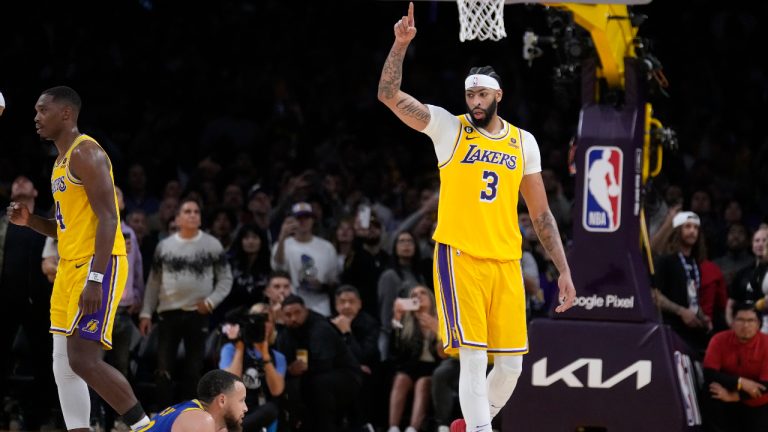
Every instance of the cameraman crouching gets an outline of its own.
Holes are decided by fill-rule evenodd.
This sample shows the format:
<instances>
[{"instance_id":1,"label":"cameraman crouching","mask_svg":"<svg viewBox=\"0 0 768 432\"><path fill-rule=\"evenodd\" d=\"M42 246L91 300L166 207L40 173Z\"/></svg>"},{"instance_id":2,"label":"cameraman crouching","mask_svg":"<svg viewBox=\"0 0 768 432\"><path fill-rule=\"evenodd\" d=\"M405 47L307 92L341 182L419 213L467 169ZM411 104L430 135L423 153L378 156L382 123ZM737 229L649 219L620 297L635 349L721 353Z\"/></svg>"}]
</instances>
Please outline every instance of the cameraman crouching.
<instances>
[{"instance_id":1,"label":"cameraman crouching","mask_svg":"<svg viewBox=\"0 0 768 432\"><path fill-rule=\"evenodd\" d=\"M230 341L222 346L219 367L242 378L246 388L246 404L250 408L243 422L243 432L261 432L263 427L269 432L277 431L277 420L279 416L279 408L278 399L284 390L285 384L284 377L287 369L285 355L269 347L275 338L273 317L267 304L257 303L250 308L247 313L236 313L228 315L223 332Z\"/></svg>"}]
</instances>

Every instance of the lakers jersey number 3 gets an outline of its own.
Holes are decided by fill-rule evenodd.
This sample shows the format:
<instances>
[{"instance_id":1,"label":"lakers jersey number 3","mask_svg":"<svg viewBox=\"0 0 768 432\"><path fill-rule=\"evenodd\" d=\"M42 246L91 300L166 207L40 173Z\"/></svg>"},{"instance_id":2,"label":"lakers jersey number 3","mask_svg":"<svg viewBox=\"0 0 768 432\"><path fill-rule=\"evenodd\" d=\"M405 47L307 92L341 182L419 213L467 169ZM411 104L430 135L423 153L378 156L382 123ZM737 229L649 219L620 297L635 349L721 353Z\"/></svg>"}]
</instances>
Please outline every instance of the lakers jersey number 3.
<instances>
[{"instance_id":1,"label":"lakers jersey number 3","mask_svg":"<svg viewBox=\"0 0 768 432\"><path fill-rule=\"evenodd\" d=\"M450 245L456 249L470 254L474 257L504 261L521 259L521 235L518 225L517 209L519 189L524 170L523 146L520 129L502 120L505 127L499 136L491 137L473 126L466 115L458 116L461 123L461 129L457 136L452 157L440 166L441 185L437 226L434 238L437 242Z\"/></svg>"}]
</instances>

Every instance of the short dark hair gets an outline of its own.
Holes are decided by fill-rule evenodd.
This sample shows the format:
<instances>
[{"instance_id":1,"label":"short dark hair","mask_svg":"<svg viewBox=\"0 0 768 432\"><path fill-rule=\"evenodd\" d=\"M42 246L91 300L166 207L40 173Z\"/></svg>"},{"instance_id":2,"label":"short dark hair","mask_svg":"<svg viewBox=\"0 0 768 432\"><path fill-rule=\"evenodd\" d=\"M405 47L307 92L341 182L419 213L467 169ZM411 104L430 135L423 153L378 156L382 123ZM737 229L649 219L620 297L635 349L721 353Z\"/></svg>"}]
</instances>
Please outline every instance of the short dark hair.
<instances>
[{"instance_id":1,"label":"short dark hair","mask_svg":"<svg viewBox=\"0 0 768 432\"><path fill-rule=\"evenodd\" d=\"M342 294L347 293L353 293L358 299L362 299L361 298L359 291L356 287L346 284L348 285L342 285L337 288L335 292L335 298L339 298Z\"/></svg>"},{"instance_id":2,"label":"short dark hair","mask_svg":"<svg viewBox=\"0 0 768 432\"><path fill-rule=\"evenodd\" d=\"M51 96L54 101L59 102L63 102L75 108L78 113L82 105L82 100L78 93L73 89L67 86L56 86L43 91L42 94Z\"/></svg>"},{"instance_id":3,"label":"short dark hair","mask_svg":"<svg viewBox=\"0 0 768 432\"><path fill-rule=\"evenodd\" d=\"M179 203L176 209L175 215L178 216L181 212L183 205L189 202L191 202L195 203L198 207L198 208L202 213L202 206L200 202L195 198L189 197L185 197L179 201Z\"/></svg>"},{"instance_id":4,"label":"short dark hair","mask_svg":"<svg viewBox=\"0 0 768 432\"><path fill-rule=\"evenodd\" d=\"M275 278L283 278L287 279L291 282L291 277L289 272L282 270L273 270L275 271L271 272L268 278L268 284Z\"/></svg>"},{"instance_id":5,"label":"short dark hair","mask_svg":"<svg viewBox=\"0 0 768 432\"><path fill-rule=\"evenodd\" d=\"M732 308L732 314L734 319L738 312L743 311L751 311L755 313L759 322L762 326L762 314L757 308L755 303L751 302L735 302Z\"/></svg>"},{"instance_id":6,"label":"short dark hair","mask_svg":"<svg viewBox=\"0 0 768 432\"><path fill-rule=\"evenodd\" d=\"M477 67L472 67L470 70L468 75L474 75L478 74L490 76L491 77L498 81L500 87L503 88L501 78L495 71L492 66L481 66Z\"/></svg>"},{"instance_id":7,"label":"short dark hair","mask_svg":"<svg viewBox=\"0 0 768 432\"><path fill-rule=\"evenodd\" d=\"M232 373L219 369L215 369L208 372L199 380L197 388L197 396L199 400L207 404L212 402L214 398L223 393L226 393L234 389L235 382L242 382L242 379Z\"/></svg>"},{"instance_id":8,"label":"short dark hair","mask_svg":"<svg viewBox=\"0 0 768 432\"><path fill-rule=\"evenodd\" d=\"M282 307L284 307L293 304L298 304L302 306L302 307L306 307L305 304L304 300L299 296L295 294L291 294L285 298L282 303Z\"/></svg>"}]
</instances>

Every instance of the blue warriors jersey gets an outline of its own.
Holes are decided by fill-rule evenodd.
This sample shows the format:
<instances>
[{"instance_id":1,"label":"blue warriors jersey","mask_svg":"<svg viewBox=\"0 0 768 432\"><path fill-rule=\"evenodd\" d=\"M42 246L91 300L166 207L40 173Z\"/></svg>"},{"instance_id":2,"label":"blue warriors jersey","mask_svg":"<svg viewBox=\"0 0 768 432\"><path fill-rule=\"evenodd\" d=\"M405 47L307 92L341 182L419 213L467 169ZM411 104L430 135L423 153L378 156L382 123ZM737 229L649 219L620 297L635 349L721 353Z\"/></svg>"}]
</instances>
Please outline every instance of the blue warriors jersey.
<instances>
[{"instance_id":1,"label":"blue warriors jersey","mask_svg":"<svg viewBox=\"0 0 768 432\"><path fill-rule=\"evenodd\" d=\"M197 410L205 411L202 403L197 400L190 400L167 408L154 416L148 425L136 432L171 432L174 423L178 416L185 412Z\"/></svg>"},{"instance_id":2,"label":"blue warriors jersey","mask_svg":"<svg viewBox=\"0 0 768 432\"><path fill-rule=\"evenodd\" d=\"M520 129L503 120L504 127L498 136L490 136L474 127L467 115L457 116L462 126L458 131L452 157L440 167L441 186L439 200L437 227L433 237L436 242L448 245L478 258L508 261L521 259L521 246L522 239L518 223L517 209L519 190L525 167L522 136Z\"/></svg>"}]
</instances>

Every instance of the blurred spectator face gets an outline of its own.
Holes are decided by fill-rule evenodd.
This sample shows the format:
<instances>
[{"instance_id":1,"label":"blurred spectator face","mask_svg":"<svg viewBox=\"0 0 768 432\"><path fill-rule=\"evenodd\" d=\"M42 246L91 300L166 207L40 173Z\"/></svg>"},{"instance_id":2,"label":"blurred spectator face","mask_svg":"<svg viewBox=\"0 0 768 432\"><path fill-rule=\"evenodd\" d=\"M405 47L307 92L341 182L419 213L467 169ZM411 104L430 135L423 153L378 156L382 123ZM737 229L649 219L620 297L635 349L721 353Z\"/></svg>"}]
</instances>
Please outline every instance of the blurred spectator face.
<instances>
[{"instance_id":1,"label":"blurred spectator face","mask_svg":"<svg viewBox=\"0 0 768 432\"><path fill-rule=\"evenodd\" d=\"M259 215L268 215L271 211L271 200L269 196L263 191L259 191L254 194L251 197L248 204L248 209L251 213Z\"/></svg>"},{"instance_id":2,"label":"blurred spectator face","mask_svg":"<svg viewBox=\"0 0 768 432\"><path fill-rule=\"evenodd\" d=\"M195 201L186 201L181 207L175 219L176 227L181 230L186 231L194 231L199 229L201 224L200 206Z\"/></svg>"},{"instance_id":3,"label":"blurred spectator face","mask_svg":"<svg viewBox=\"0 0 768 432\"><path fill-rule=\"evenodd\" d=\"M205 181L201 183L201 191L203 195L203 201L206 205L210 206L214 206L218 204L219 200L218 194L216 190L216 184L212 181Z\"/></svg>"},{"instance_id":4,"label":"blurred spectator face","mask_svg":"<svg viewBox=\"0 0 768 432\"><path fill-rule=\"evenodd\" d=\"M736 223L729 227L726 240L728 249L735 252L739 251L745 248L747 240L747 235L746 228L741 223Z\"/></svg>"},{"instance_id":5,"label":"blurred spectator face","mask_svg":"<svg viewBox=\"0 0 768 432\"><path fill-rule=\"evenodd\" d=\"M18 176L13 182L11 188L11 199L15 201L20 200L24 200L33 199L37 197L37 191L34 186L31 180L24 176Z\"/></svg>"},{"instance_id":6,"label":"blurred spectator face","mask_svg":"<svg viewBox=\"0 0 768 432\"><path fill-rule=\"evenodd\" d=\"M307 235L312 233L313 228L314 224L314 217L310 215L301 215L296 217L298 224L297 234L303 235Z\"/></svg>"},{"instance_id":7,"label":"blurred spectator face","mask_svg":"<svg viewBox=\"0 0 768 432\"><path fill-rule=\"evenodd\" d=\"M143 192L145 189L147 180L145 171L142 165L138 164L133 164L129 169L128 177L129 179L129 187L132 192Z\"/></svg>"},{"instance_id":8,"label":"blurred spectator face","mask_svg":"<svg viewBox=\"0 0 768 432\"><path fill-rule=\"evenodd\" d=\"M426 204L432 197L435 193L432 189L426 188L421 191L420 196L420 204L423 208Z\"/></svg>"},{"instance_id":9,"label":"blurred spectator face","mask_svg":"<svg viewBox=\"0 0 768 432\"><path fill-rule=\"evenodd\" d=\"M289 295L291 294L291 281L287 278L281 276L271 277L265 289L265 296L273 302L280 303Z\"/></svg>"},{"instance_id":10,"label":"blurred spectator face","mask_svg":"<svg viewBox=\"0 0 768 432\"><path fill-rule=\"evenodd\" d=\"M175 198L178 200L181 196L182 191L181 184L178 180L171 180L166 183L163 193L163 198L169 198L167 197Z\"/></svg>"},{"instance_id":11,"label":"blurred spectator face","mask_svg":"<svg viewBox=\"0 0 768 432\"><path fill-rule=\"evenodd\" d=\"M228 208L234 210L240 210L243 206L243 194L241 189L239 185L234 184L230 184L225 188L223 196L223 205Z\"/></svg>"},{"instance_id":12,"label":"blurred spectator face","mask_svg":"<svg viewBox=\"0 0 768 432\"><path fill-rule=\"evenodd\" d=\"M737 201L730 201L727 205L724 212L724 219L727 224L733 224L742 221L742 209L740 203Z\"/></svg>"},{"instance_id":13,"label":"blurred spectator face","mask_svg":"<svg viewBox=\"0 0 768 432\"><path fill-rule=\"evenodd\" d=\"M354 236L354 231L352 225L349 221L345 220L346 221L341 221L339 225L336 230L336 239L339 244L343 244L352 243Z\"/></svg>"},{"instance_id":14,"label":"blurred spectator face","mask_svg":"<svg viewBox=\"0 0 768 432\"><path fill-rule=\"evenodd\" d=\"M429 235L434 219L434 214L426 214L418 221L416 225L413 229L414 234L420 238L426 237Z\"/></svg>"},{"instance_id":15,"label":"blurred spectator face","mask_svg":"<svg viewBox=\"0 0 768 432\"><path fill-rule=\"evenodd\" d=\"M753 234L752 245L752 251L756 258L762 257L765 253L766 243L768 240L768 230L764 229L760 229Z\"/></svg>"},{"instance_id":16,"label":"blurred spectator face","mask_svg":"<svg viewBox=\"0 0 768 432\"><path fill-rule=\"evenodd\" d=\"M698 238L699 232L699 225L689 222L687 222L680 227L681 233L681 242L685 245L691 247L695 244Z\"/></svg>"},{"instance_id":17,"label":"blurred spectator face","mask_svg":"<svg viewBox=\"0 0 768 432\"><path fill-rule=\"evenodd\" d=\"M410 233L404 232L398 235L396 242L396 248L395 248L397 257L399 258L412 259L415 253L416 242Z\"/></svg>"},{"instance_id":18,"label":"blurred spectator face","mask_svg":"<svg viewBox=\"0 0 768 432\"><path fill-rule=\"evenodd\" d=\"M409 296L411 298L418 299L420 306L419 311L427 311L434 307L429 291L426 287L420 285L411 289Z\"/></svg>"},{"instance_id":19,"label":"blurred spectator face","mask_svg":"<svg viewBox=\"0 0 768 432\"><path fill-rule=\"evenodd\" d=\"M170 196L164 198L161 202L158 211L158 216L161 221L167 221L172 219L175 217L175 213L179 203L179 199L175 197Z\"/></svg>"},{"instance_id":20,"label":"blurred spectator face","mask_svg":"<svg viewBox=\"0 0 768 432\"><path fill-rule=\"evenodd\" d=\"M306 320L308 315L308 311L304 305L294 303L296 304L291 304L282 307L283 315L286 327L291 328L296 328L300 327L304 324Z\"/></svg>"},{"instance_id":21,"label":"blurred spectator face","mask_svg":"<svg viewBox=\"0 0 768 432\"><path fill-rule=\"evenodd\" d=\"M745 342L756 336L760 328L760 323L757 315L754 311L748 310L740 310L735 315L732 327L736 336L740 341Z\"/></svg>"},{"instance_id":22,"label":"blurred spectator face","mask_svg":"<svg viewBox=\"0 0 768 432\"><path fill-rule=\"evenodd\" d=\"M220 238L225 238L231 235L233 228L230 220L226 213L222 212L216 213L216 215L212 223L211 228L212 233L215 237Z\"/></svg>"},{"instance_id":23,"label":"blurred spectator face","mask_svg":"<svg viewBox=\"0 0 768 432\"><path fill-rule=\"evenodd\" d=\"M361 309L362 305L362 302L360 298L352 292L344 292L336 297L335 304L336 311L340 314L353 320L357 315Z\"/></svg>"},{"instance_id":24,"label":"blurred spectator face","mask_svg":"<svg viewBox=\"0 0 768 432\"><path fill-rule=\"evenodd\" d=\"M147 235L148 231L147 227L146 214L142 211L134 211L127 215L126 219L126 223L133 229L136 234L138 238L142 238Z\"/></svg>"},{"instance_id":25,"label":"blurred spectator face","mask_svg":"<svg viewBox=\"0 0 768 432\"><path fill-rule=\"evenodd\" d=\"M124 199L122 191L119 187L115 186L115 190L118 208L119 212L125 209Z\"/></svg>"},{"instance_id":26,"label":"blurred spectator face","mask_svg":"<svg viewBox=\"0 0 768 432\"><path fill-rule=\"evenodd\" d=\"M261 238L257 234L252 232L248 232L243 236L241 245L243 250L246 254L255 255L260 251L261 247Z\"/></svg>"},{"instance_id":27,"label":"blurred spectator face","mask_svg":"<svg viewBox=\"0 0 768 432\"><path fill-rule=\"evenodd\" d=\"M323 180L323 187L329 196L335 197L339 195L340 191L341 179L339 175L335 174L326 174Z\"/></svg>"},{"instance_id":28,"label":"blurred spectator face","mask_svg":"<svg viewBox=\"0 0 768 432\"><path fill-rule=\"evenodd\" d=\"M699 190L699 191L694 192L691 198L691 208L690 210L698 214L702 214L710 212L711 208L711 201L708 193L704 191Z\"/></svg>"}]
</instances>

